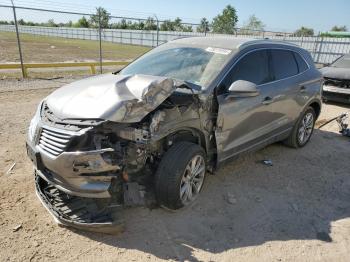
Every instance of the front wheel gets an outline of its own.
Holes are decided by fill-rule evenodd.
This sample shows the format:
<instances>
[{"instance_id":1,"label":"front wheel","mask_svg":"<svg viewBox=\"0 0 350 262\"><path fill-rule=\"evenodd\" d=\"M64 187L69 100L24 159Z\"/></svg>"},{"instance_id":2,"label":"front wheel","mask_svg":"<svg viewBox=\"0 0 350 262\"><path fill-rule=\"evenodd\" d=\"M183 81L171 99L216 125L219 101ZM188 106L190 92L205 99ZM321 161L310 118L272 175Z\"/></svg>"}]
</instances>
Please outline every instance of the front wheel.
<instances>
[{"instance_id":1,"label":"front wheel","mask_svg":"<svg viewBox=\"0 0 350 262\"><path fill-rule=\"evenodd\" d=\"M198 197L203 185L206 171L206 159L204 150L199 145L188 142L181 142L172 146L164 155L157 170L155 180L156 178L155 184L156 194L159 204L173 210L181 208L190 204Z\"/></svg>"},{"instance_id":2,"label":"front wheel","mask_svg":"<svg viewBox=\"0 0 350 262\"><path fill-rule=\"evenodd\" d=\"M287 145L291 147L298 148L305 146L309 141L313 133L315 123L316 119L316 115L314 110L312 107L308 107L304 112L303 114L296 123L292 130L290 136L283 142Z\"/></svg>"}]
</instances>

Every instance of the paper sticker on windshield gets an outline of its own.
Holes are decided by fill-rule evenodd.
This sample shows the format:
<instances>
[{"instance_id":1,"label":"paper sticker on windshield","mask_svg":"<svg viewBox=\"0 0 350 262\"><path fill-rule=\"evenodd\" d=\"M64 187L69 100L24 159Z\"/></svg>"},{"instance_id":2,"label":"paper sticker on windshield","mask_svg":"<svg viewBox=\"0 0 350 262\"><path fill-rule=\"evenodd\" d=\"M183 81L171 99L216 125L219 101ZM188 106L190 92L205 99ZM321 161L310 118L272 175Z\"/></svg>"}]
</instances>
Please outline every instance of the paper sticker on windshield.
<instances>
[{"instance_id":1,"label":"paper sticker on windshield","mask_svg":"<svg viewBox=\"0 0 350 262\"><path fill-rule=\"evenodd\" d=\"M217 54L228 55L232 52L231 51L230 49L217 48L211 47L206 48L206 51L209 52L215 53Z\"/></svg>"}]
</instances>

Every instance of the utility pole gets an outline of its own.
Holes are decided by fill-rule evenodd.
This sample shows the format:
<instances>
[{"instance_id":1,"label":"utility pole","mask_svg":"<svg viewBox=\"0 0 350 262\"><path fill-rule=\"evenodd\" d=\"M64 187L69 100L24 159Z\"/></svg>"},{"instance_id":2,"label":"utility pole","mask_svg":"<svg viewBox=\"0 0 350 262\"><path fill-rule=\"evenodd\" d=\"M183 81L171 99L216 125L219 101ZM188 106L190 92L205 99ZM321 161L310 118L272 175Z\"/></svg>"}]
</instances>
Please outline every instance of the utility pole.
<instances>
[{"instance_id":1,"label":"utility pole","mask_svg":"<svg viewBox=\"0 0 350 262\"><path fill-rule=\"evenodd\" d=\"M21 63L22 77L25 78L27 77L26 71L24 67L23 62L22 52L20 40L19 35L17 19L16 14L16 10L15 6L13 2L13 0L11 0L13 10L14 20L15 27L17 39L17 42L19 51L20 61Z\"/></svg>"},{"instance_id":2,"label":"utility pole","mask_svg":"<svg viewBox=\"0 0 350 262\"><path fill-rule=\"evenodd\" d=\"M100 62L99 60L100 66L100 73L101 75L103 71L102 66L102 34L101 30L102 32L101 23L101 11L102 10L98 9L99 21L99 58Z\"/></svg>"}]
</instances>

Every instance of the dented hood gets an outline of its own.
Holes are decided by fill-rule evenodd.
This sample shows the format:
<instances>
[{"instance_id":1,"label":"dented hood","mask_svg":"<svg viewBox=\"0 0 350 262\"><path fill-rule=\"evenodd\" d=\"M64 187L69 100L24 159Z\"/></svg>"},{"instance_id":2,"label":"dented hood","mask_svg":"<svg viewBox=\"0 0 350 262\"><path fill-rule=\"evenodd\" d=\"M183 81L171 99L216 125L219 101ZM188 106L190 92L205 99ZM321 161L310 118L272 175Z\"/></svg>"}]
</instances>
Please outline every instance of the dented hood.
<instances>
[{"instance_id":1,"label":"dented hood","mask_svg":"<svg viewBox=\"0 0 350 262\"><path fill-rule=\"evenodd\" d=\"M141 121L147 114L151 112L176 90L173 80L165 77L142 75L127 76L110 74L105 74L74 82L58 89L48 96L46 103L54 115L62 119L102 119L117 122L133 123Z\"/></svg>"}]
</instances>

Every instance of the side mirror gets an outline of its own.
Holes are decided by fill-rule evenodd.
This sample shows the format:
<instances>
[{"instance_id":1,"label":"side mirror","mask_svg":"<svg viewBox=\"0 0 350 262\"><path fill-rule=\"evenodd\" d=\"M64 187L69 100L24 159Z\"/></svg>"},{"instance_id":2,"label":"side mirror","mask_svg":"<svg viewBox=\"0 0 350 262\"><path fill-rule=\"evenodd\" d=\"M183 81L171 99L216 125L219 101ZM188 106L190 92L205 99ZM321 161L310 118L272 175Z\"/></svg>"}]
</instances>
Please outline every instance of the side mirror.
<instances>
[{"instance_id":1,"label":"side mirror","mask_svg":"<svg viewBox=\"0 0 350 262\"><path fill-rule=\"evenodd\" d=\"M242 97L251 97L258 96L259 94L259 90L257 89L257 85L251 82L243 80L238 80L234 82L233 82L229 88L228 90L229 92L228 97L237 97L235 98Z\"/></svg>"}]
</instances>

